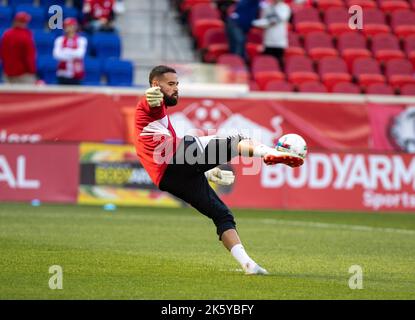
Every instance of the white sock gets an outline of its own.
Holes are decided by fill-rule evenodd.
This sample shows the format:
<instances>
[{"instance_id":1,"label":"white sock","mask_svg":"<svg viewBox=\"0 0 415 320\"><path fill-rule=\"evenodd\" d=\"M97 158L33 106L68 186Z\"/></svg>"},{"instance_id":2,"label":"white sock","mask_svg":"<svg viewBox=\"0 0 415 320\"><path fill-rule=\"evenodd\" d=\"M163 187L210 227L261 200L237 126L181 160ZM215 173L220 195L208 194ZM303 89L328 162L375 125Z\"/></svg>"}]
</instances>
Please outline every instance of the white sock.
<instances>
[{"instance_id":1,"label":"white sock","mask_svg":"<svg viewBox=\"0 0 415 320\"><path fill-rule=\"evenodd\" d=\"M256 157L262 157L269 152L270 147L267 146L263 144L262 144L255 146L253 150L253 156Z\"/></svg>"},{"instance_id":2,"label":"white sock","mask_svg":"<svg viewBox=\"0 0 415 320\"><path fill-rule=\"evenodd\" d=\"M233 246L230 251L232 255L241 265L244 270L250 269L251 270L256 264L248 255L245 250L242 244L238 244L234 246Z\"/></svg>"}]
</instances>

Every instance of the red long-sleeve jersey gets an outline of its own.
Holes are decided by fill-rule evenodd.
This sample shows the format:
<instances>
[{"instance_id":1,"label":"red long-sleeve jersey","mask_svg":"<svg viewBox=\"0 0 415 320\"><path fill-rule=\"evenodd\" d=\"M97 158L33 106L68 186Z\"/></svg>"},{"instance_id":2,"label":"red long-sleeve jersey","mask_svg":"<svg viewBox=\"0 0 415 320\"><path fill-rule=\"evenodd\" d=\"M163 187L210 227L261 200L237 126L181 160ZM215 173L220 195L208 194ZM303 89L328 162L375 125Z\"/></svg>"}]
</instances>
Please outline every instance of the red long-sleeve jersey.
<instances>
[{"instance_id":1,"label":"red long-sleeve jersey","mask_svg":"<svg viewBox=\"0 0 415 320\"><path fill-rule=\"evenodd\" d=\"M163 101L160 107L150 107L146 99L142 99L137 105L135 117L135 137L134 139L136 151L140 162L146 170L155 185L159 185L169 161L175 152L179 141L178 140L174 129L166 112L166 107Z\"/></svg>"},{"instance_id":2,"label":"red long-sleeve jersey","mask_svg":"<svg viewBox=\"0 0 415 320\"><path fill-rule=\"evenodd\" d=\"M36 65L35 61L36 55L36 50L32 33L29 29L14 27L7 30L3 35L1 43L0 56L3 65L4 71L7 76L19 76L25 74L36 74Z\"/></svg>"}]
</instances>

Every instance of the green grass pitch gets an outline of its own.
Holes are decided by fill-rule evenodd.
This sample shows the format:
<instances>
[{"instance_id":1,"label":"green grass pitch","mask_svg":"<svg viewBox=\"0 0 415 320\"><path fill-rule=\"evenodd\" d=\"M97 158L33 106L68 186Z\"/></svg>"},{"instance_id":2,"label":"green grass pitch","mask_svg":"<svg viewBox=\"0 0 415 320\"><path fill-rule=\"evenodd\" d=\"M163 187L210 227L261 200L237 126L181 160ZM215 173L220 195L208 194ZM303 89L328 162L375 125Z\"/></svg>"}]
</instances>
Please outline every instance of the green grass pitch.
<instances>
[{"instance_id":1,"label":"green grass pitch","mask_svg":"<svg viewBox=\"0 0 415 320\"><path fill-rule=\"evenodd\" d=\"M244 276L239 266L218 240L212 222L191 208L175 209L145 208L119 208L115 211L105 211L100 207L55 205L43 205L34 208L28 204L3 204L0 209L0 299L241 299L415 299L415 215L403 214L292 212L257 210L234 210L239 232L249 255L270 271L270 276ZM52 264L63 267L63 290L49 289L49 268ZM350 276L349 267L357 264L363 268L363 289L350 289L348 284Z\"/></svg>"}]
</instances>

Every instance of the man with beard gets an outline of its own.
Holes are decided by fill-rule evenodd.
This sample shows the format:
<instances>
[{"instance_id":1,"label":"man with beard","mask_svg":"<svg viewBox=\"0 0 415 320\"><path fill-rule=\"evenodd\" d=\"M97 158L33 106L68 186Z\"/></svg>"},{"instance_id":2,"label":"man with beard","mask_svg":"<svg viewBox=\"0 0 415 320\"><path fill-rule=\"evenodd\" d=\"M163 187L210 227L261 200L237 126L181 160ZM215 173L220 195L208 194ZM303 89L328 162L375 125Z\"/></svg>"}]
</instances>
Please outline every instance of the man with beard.
<instances>
[{"instance_id":1,"label":"man with beard","mask_svg":"<svg viewBox=\"0 0 415 320\"><path fill-rule=\"evenodd\" d=\"M146 90L145 97L137 104L135 119L135 135L134 139L138 158L154 183L161 191L166 191L188 203L200 212L214 221L219 238L232 255L240 264L246 274L267 274L268 272L251 259L246 252L237 233L234 218L231 212L209 185L208 180L219 184L228 185L234 183L234 176L232 172L219 169L218 166L231 160L231 158L239 155L261 157L267 165L281 163L294 167L300 166L304 162L301 158L288 154L279 152L275 149L253 141L239 134L225 137L215 136L207 136L199 137L187 135L181 139L178 138L166 112L167 108L176 105L179 97L178 90L178 78L175 70L167 66L156 66L150 73L149 78L150 88Z\"/></svg>"}]
</instances>

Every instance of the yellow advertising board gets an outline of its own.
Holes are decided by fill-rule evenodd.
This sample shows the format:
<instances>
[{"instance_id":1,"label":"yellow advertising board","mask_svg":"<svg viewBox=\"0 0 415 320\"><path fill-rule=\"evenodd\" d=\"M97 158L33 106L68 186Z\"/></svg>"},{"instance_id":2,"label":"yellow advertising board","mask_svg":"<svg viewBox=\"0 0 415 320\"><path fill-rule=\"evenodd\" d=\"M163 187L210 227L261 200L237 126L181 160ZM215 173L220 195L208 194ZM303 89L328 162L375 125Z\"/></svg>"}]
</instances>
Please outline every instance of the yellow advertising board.
<instances>
[{"instance_id":1,"label":"yellow advertising board","mask_svg":"<svg viewBox=\"0 0 415 320\"><path fill-rule=\"evenodd\" d=\"M145 206L180 207L182 203L167 193L160 191L152 182L146 171L140 164L136 155L134 146L130 145L118 145L95 143L80 143L80 180L78 198L78 204L97 205L104 205L110 203L119 206Z\"/></svg>"}]
</instances>

